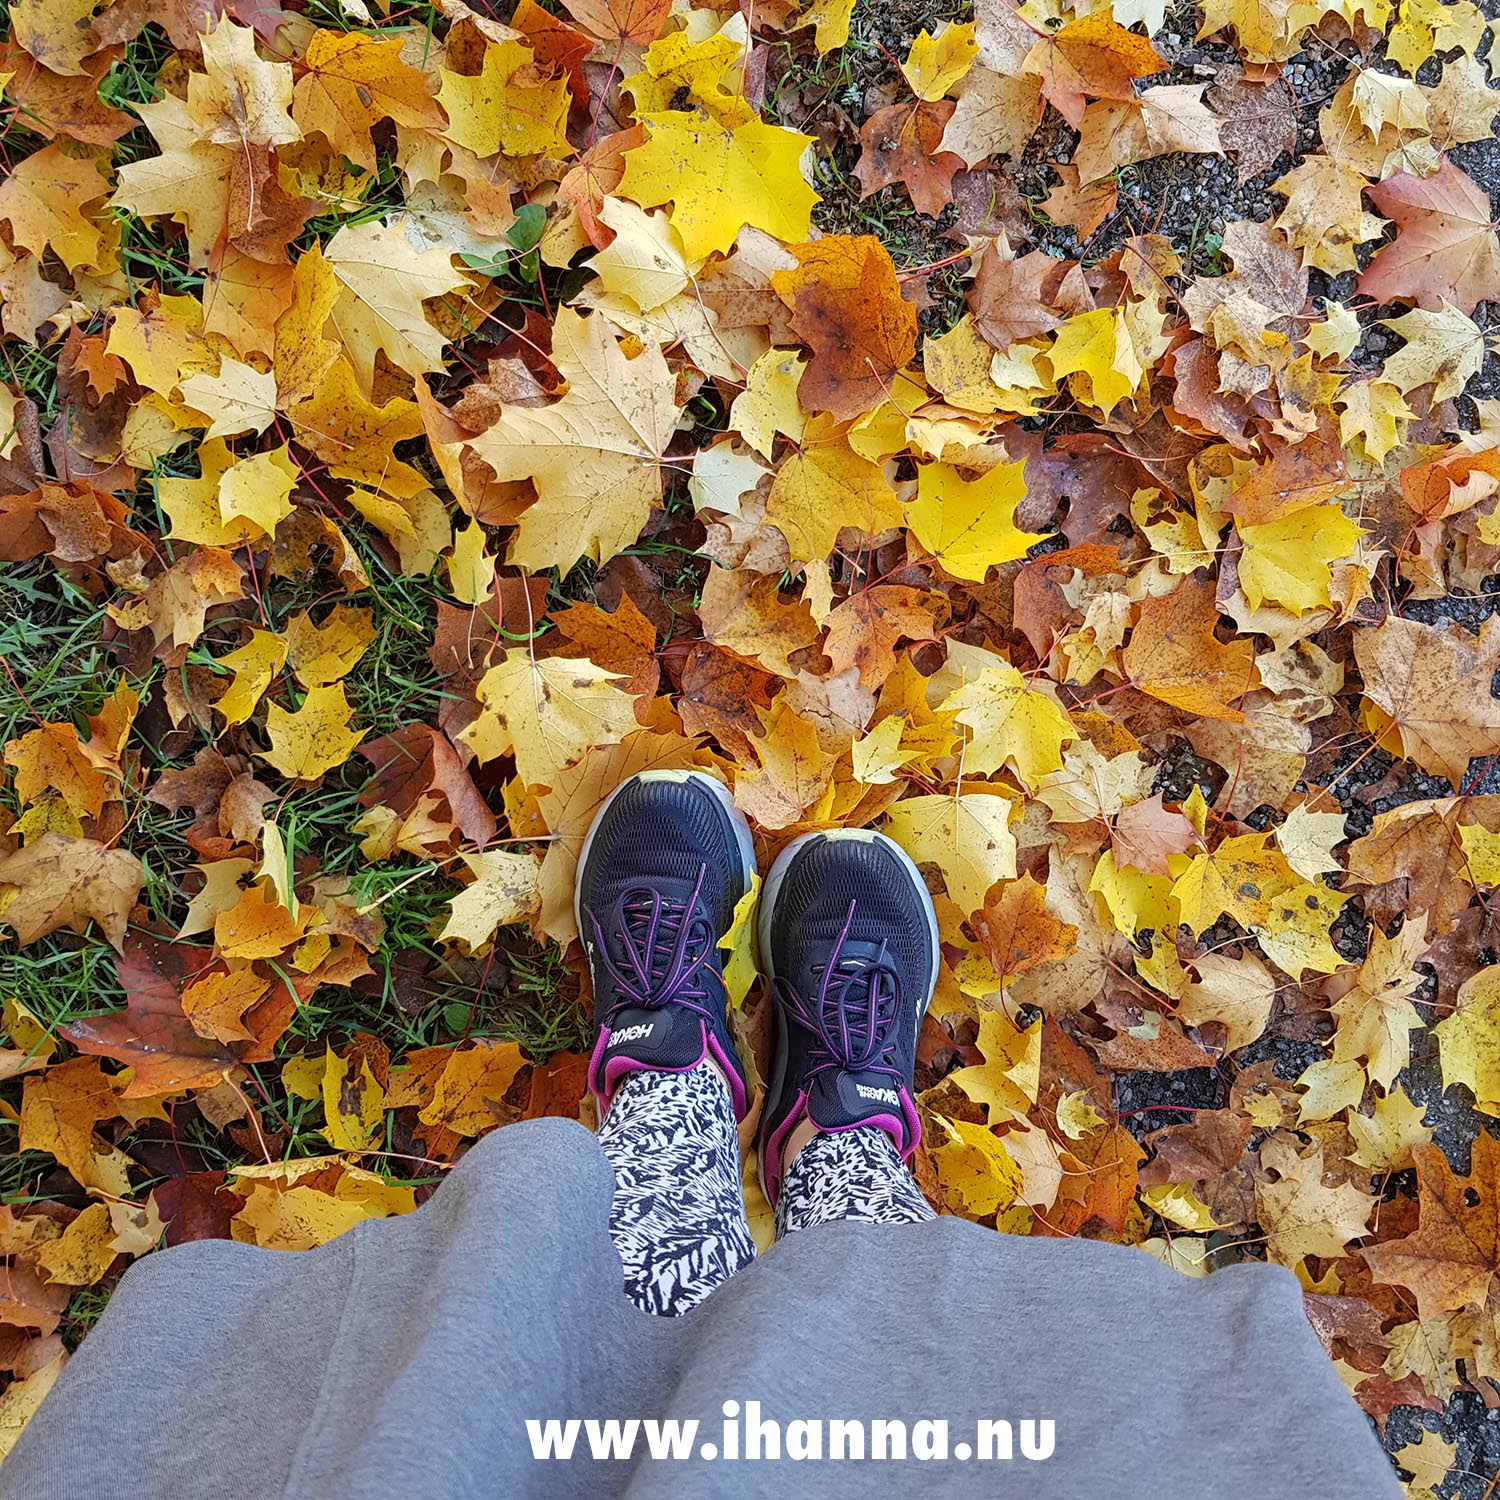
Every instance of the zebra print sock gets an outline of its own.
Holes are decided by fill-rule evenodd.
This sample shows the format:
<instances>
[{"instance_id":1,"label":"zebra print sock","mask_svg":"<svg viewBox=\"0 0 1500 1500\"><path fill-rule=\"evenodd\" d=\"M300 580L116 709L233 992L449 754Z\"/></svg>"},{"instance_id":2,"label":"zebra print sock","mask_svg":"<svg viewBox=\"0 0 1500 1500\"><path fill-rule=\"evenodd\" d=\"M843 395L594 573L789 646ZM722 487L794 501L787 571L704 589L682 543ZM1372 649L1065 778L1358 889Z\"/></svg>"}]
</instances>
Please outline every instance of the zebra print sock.
<instances>
[{"instance_id":1,"label":"zebra print sock","mask_svg":"<svg viewBox=\"0 0 1500 1500\"><path fill-rule=\"evenodd\" d=\"M597 1137L616 1175L609 1228L623 1265L625 1294L646 1313L675 1317L695 1306L755 1256L742 1195L738 1133L731 1102L722 1078L706 1063L685 1073L642 1072L631 1075L618 1089ZM795 1230L842 1219L883 1225L918 1222L935 1217L888 1135L876 1126L817 1135L803 1147L787 1171L776 1213L777 1239Z\"/></svg>"},{"instance_id":2,"label":"zebra print sock","mask_svg":"<svg viewBox=\"0 0 1500 1500\"><path fill-rule=\"evenodd\" d=\"M668 1317L685 1313L755 1257L755 1248L747 1224L741 1184L738 1132L729 1093L721 1076L705 1063L685 1073L641 1072L630 1075L618 1090L597 1135L616 1177L609 1228L624 1268L626 1294L643 1311Z\"/></svg>"},{"instance_id":3,"label":"zebra print sock","mask_svg":"<svg viewBox=\"0 0 1500 1500\"><path fill-rule=\"evenodd\" d=\"M878 1127L868 1126L838 1132L820 1133L807 1142L786 1170L776 1211L776 1235L778 1239L794 1231L837 1220L879 1224L918 1223L935 1217L889 1135Z\"/></svg>"}]
</instances>

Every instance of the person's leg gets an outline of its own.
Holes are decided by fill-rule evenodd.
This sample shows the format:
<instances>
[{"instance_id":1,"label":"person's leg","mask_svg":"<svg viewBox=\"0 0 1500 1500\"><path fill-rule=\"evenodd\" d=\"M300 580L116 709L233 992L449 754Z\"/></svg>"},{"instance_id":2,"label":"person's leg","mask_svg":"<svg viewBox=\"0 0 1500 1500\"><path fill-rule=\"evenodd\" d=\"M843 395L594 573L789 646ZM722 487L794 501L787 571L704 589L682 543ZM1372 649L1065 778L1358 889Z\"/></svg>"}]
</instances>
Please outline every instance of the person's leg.
<instances>
[{"instance_id":1,"label":"person's leg","mask_svg":"<svg viewBox=\"0 0 1500 1500\"><path fill-rule=\"evenodd\" d=\"M909 1223L934 1217L906 1166L921 1136L912 1087L918 1033L932 994L939 962L936 919L930 897L913 862L887 837L865 831L843 831L799 838L778 858L767 879L759 919L762 966L772 983L777 1025L776 1056L760 1131L762 1176L776 1213L777 1235L842 1218L873 1223Z\"/></svg>"},{"instance_id":2,"label":"person's leg","mask_svg":"<svg viewBox=\"0 0 1500 1500\"><path fill-rule=\"evenodd\" d=\"M880 1224L899 1224L925 1221L936 1216L906 1166L890 1135L879 1127L867 1126L834 1133L816 1132L786 1165L775 1207L775 1228L777 1239L796 1230L838 1220Z\"/></svg>"},{"instance_id":3,"label":"person's leg","mask_svg":"<svg viewBox=\"0 0 1500 1500\"><path fill-rule=\"evenodd\" d=\"M575 909L593 981L597 1035L588 1078L600 1107L599 1141L616 1174L610 1229L623 1263L626 1293L644 1310L668 1316L686 1312L754 1256L741 1190L737 1122L748 1110L744 1078L729 1030L718 940L728 929L754 868L751 834L722 785L701 772L657 772L631 778L602 806L581 850Z\"/></svg>"},{"instance_id":4,"label":"person's leg","mask_svg":"<svg viewBox=\"0 0 1500 1500\"><path fill-rule=\"evenodd\" d=\"M626 1294L646 1312L672 1316L687 1311L754 1258L755 1248L746 1220L741 1181L738 1135L730 1094L721 1073L706 1063L684 1073L638 1072L619 1086L597 1137L616 1174L609 1229L623 1264Z\"/></svg>"}]
</instances>

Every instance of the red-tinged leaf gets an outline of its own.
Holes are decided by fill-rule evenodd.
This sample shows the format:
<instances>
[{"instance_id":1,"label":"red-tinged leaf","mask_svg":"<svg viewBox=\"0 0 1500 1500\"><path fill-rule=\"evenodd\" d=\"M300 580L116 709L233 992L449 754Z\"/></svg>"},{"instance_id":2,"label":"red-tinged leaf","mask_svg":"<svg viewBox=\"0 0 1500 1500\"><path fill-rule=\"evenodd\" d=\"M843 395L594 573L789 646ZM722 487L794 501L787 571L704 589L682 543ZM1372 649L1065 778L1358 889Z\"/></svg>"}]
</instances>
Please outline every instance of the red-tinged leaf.
<instances>
[{"instance_id":1,"label":"red-tinged leaf","mask_svg":"<svg viewBox=\"0 0 1500 1500\"><path fill-rule=\"evenodd\" d=\"M186 1088L211 1086L223 1078L238 1060L234 1051L197 1033L183 1011L180 992L212 962L212 950L200 946L166 943L153 938L128 935L115 972L126 997L126 1009L118 1014L83 1018L62 1029L70 1042L81 1051L113 1059L136 1070L123 1096L137 1098Z\"/></svg>"},{"instance_id":2,"label":"red-tinged leaf","mask_svg":"<svg viewBox=\"0 0 1500 1500\"><path fill-rule=\"evenodd\" d=\"M897 104L872 114L860 131L862 153L855 170L861 184L861 202L881 189L896 184L904 185L917 211L935 218L941 214L951 199L952 176L965 165L959 156L939 149L945 127L955 108L953 100L918 101L913 104Z\"/></svg>"},{"instance_id":3,"label":"red-tinged leaf","mask_svg":"<svg viewBox=\"0 0 1500 1500\"><path fill-rule=\"evenodd\" d=\"M1500 246L1486 191L1447 159L1436 173L1426 178L1403 172L1366 189L1378 209L1397 224L1399 232L1395 242L1379 251L1359 278L1357 291L1375 301L1410 300L1426 310L1437 311L1448 301L1470 315L1480 301L1500 301Z\"/></svg>"},{"instance_id":4,"label":"red-tinged leaf","mask_svg":"<svg viewBox=\"0 0 1500 1500\"><path fill-rule=\"evenodd\" d=\"M166 1178L153 1189L158 1209L167 1225L166 1239L169 1246L209 1239L232 1239L230 1219L241 1203L233 1193L224 1191L227 1175L221 1171L192 1173Z\"/></svg>"}]
</instances>

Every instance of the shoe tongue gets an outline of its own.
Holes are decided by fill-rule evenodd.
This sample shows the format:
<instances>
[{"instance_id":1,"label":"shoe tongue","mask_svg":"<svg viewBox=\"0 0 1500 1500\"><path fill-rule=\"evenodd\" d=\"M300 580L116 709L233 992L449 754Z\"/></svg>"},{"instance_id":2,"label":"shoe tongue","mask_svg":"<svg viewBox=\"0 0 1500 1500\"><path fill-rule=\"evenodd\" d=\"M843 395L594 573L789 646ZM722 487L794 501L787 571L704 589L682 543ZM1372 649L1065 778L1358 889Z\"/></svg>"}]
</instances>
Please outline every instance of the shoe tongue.
<instances>
[{"instance_id":1,"label":"shoe tongue","mask_svg":"<svg viewBox=\"0 0 1500 1500\"><path fill-rule=\"evenodd\" d=\"M674 1070L692 1067L702 1060L706 1051L705 1029L701 1017L691 1012L675 1008L626 1007L616 1012L609 1022L609 1041L604 1053L606 1059L628 1057L646 1068Z\"/></svg>"},{"instance_id":2,"label":"shoe tongue","mask_svg":"<svg viewBox=\"0 0 1500 1500\"><path fill-rule=\"evenodd\" d=\"M816 1125L831 1130L864 1123L876 1124L892 1133L899 1147L905 1132L904 1115L896 1081L888 1074L874 1071L853 1072L829 1069L816 1075L810 1082L807 1097L807 1113ZM891 1131L891 1121L898 1122L898 1131Z\"/></svg>"},{"instance_id":3,"label":"shoe tongue","mask_svg":"<svg viewBox=\"0 0 1500 1500\"><path fill-rule=\"evenodd\" d=\"M851 960L856 961L860 964L867 964L878 960L886 950L886 945L882 943L857 940L849 937L842 945L839 952L839 960L836 967L839 972L844 972L857 966Z\"/></svg>"}]
</instances>

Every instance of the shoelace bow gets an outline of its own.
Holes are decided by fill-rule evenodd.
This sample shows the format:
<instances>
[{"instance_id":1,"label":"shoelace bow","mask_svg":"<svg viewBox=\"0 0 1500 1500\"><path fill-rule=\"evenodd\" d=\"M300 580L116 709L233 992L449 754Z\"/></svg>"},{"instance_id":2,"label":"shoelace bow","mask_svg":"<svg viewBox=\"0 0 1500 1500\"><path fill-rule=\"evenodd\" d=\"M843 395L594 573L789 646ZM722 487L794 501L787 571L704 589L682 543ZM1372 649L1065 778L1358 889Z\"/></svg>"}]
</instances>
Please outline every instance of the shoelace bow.
<instances>
[{"instance_id":1,"label":"shoelace bow","mask_svg":"<svg viewBox=\"0 0 1500 1500\"><path fill-rule=\"evenodd\" d=\"M691 897L684 903L647 886L625 890L607 914L622 959L617 963L605 938L605 928L594 911L589 909L596 951L614 993L607 1015L627 1007L655 1009L676 1003L710 1020L708 980L720 978L709 962L715 946L713 926L699 899L708 868L701 865Z\"/></svg>"},{"instance_id":2,"label":"shoelace bow","mask_svg":"<svg viewBox=\"0 0 1500 1500\"><path fill-rule=\"evenodd\" d=\"M777 978L778 991L792 1016L816 1038L810 1050L808 1076L828 1070L884 1073L901 1082L902 1072L888 1057L893 1045L892 1030L901 1009L900 976L887 954L884 941L874 956L842 953L854 921L856 902L851 900L843 927L824 965L816 994L805 998L784 979Z\"/></svg>"}]
</instances>

